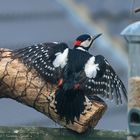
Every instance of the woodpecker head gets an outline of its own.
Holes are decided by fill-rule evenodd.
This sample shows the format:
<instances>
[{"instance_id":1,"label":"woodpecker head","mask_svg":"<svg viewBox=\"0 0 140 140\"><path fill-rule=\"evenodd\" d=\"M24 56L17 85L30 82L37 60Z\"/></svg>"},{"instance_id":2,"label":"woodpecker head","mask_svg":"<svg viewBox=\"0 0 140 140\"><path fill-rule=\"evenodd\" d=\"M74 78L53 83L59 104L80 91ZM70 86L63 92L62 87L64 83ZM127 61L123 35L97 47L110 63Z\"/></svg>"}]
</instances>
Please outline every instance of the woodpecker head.
<instances>
[{"instance_id":1,"label":"woodpecker head","mask_svg":"<svg viewBox=\"0 0 140 140\"><path fill-rule=\"evenodd\" d=\"M76 49L80 49L84 51L88 51L88 50L91 46L94 40L103 34L99 34L92 36L91 36L87 34L82 34L84 35L81 35L75 40L74 45L75 50Z\"/></svg>"}]
</instances>

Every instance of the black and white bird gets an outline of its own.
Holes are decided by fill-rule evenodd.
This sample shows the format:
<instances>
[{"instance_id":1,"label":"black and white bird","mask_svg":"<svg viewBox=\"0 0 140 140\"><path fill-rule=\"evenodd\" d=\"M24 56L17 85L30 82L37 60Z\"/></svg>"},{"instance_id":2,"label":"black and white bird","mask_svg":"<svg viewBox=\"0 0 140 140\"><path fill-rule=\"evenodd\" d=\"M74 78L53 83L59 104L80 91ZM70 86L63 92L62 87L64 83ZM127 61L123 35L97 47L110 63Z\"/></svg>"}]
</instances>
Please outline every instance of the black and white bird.
<instances>
[{"instance_id":1,"label":"black and white bird","mask_svg":"<svg viewBox=\"0 0 140 140\"><path fill-rule=\"evenodd\" d=\"M14 50L14 57L19 58L30 68L34 68L42 77L45 81L51 84L57 84L58 88L56 92L55 101L56 109L61 118L65 118L68 123L73 122L75 118L79 119L80 115L85 109L85 105L84 103L87 98L90 102L93 99L101 101L98 96L102 96L111 100L115 100L117 104L122 103L124 98L127 99L127 92L123 83L113 69L107 60L101 55L93 56L88 51L92 44L94 40L102 34L91 36L87 34L80 35L75 41L73 49L70 49L66 43L61 43L55 42L38 44L20 49ZM122 99L122 95L125 97Z\"/></svg>"}]
</instances>

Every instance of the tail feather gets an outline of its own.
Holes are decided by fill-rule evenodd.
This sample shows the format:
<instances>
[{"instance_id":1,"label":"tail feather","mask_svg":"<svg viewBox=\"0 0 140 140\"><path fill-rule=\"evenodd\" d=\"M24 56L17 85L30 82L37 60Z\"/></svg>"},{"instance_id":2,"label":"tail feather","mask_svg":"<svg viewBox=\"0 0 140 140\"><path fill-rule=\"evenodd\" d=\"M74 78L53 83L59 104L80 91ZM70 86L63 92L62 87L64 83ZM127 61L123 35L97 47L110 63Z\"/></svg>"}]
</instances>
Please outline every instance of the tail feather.
<instances>
[{"instance_id":1,"label":"tail feather","mask_svg":"<svg viewBox=\"0 0 140 140\"><path fill-rule=\"evenodd\" d=\"M65 90L62 88L61 88L57 90L56 93L55 102L56 100L56 108L57 112L60 116L61 118L65 118L67 124L71 122L72 123L73 123L75 118L77 118L77 120L79 120L80 114L84 111L85 107L84 105L85 99L85 97L83 91L77 90Z\"/></svg>"}]
</instances>

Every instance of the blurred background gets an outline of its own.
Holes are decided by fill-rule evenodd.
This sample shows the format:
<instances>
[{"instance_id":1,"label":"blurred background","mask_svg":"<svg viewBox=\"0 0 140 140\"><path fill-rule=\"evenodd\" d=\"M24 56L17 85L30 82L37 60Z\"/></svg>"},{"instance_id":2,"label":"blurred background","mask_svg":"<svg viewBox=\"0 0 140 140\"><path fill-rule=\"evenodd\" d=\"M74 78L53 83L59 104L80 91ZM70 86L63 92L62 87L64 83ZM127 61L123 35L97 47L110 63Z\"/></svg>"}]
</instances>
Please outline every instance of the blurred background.
<instances>
[{"instance_id":1,"label":"blurred background","mask_svg":"<svg viewBox=\"0 0 140 140\"><path fill-rule=\"evenodd\" d=\"M71 0L38 0L40 1L34 0L11 0L13 1L5 0L0 0L0 48L8 48L12 49L24 47L36 43L55 41L62 41L68 43L71 48L73 43L73 42L76 37L84 33L88 33L92 35L99 33L104 33L99 39L97 39L90 51L93 55L99 54L104 55L111 64L118 74L127 88L127 79L128 67L127 50L126 43L124 39L120 34L125 27L131 23L140 19L140 13L133 13L134 9L140 7L140 0L129 0L125 1L121 0ZM0 126L35 126L56 127L60 127L42 114L29 107L28 107L9 99L0 99ZM116 106L113 102L107 101L108 105L108 109L103 117L98 124L96 128L100 129L117 130L119 129L122 130L127 128L127 105Z\"/></svg>"}]
</instances>

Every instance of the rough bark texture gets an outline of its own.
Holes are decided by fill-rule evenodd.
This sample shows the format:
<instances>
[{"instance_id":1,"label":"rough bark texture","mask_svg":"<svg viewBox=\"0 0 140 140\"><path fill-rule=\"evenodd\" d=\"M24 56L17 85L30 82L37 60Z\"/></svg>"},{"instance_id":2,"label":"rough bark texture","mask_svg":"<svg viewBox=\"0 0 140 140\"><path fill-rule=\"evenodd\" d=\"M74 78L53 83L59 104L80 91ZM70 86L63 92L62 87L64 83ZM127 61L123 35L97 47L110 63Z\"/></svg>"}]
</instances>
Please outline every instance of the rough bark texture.
<instances>
[{"instance_id":1,"label":"rough bark texture","mask_svg":"<svg viewBox=\"0 0 140 140\"><path fill-rule=\"evenodd\" d=\"M4 97L7 98L11 98L21 103L29 106L32 107L40 112L41 112L53 120L61 125L62 125L79 133L81 133L85 131L90 126L95 127L99 120L101 118L107 107L106 104L97 102L93 102L91 107L87 106L84 111L84 114L80 114L80 118L79 122L76 118L73 124L66 124L65 120L64 119L60 119L59 115L55 112L54 98L55 96L56 85L49 85L51 84L45 82L34 69L29 70L22 62L17 59L12 60L14 59L11 58L12 52L11 50L5 49L0 49L0 98Z\"/></svg>"}]
</instances>

